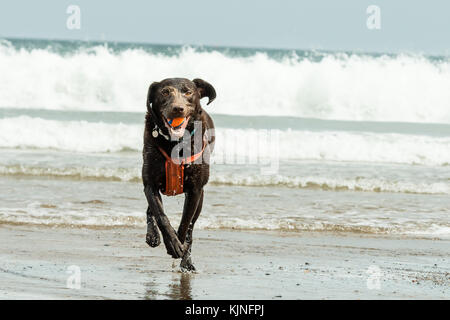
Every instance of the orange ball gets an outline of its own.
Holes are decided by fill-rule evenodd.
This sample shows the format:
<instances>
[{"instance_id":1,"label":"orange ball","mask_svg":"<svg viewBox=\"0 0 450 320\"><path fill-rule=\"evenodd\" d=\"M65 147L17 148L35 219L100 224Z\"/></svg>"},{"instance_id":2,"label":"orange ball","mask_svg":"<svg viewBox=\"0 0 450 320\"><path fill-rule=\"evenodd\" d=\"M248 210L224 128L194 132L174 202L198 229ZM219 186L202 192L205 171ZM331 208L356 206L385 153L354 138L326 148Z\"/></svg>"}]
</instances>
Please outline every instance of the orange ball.
<instances>
[{"instance_id":1,"label":"orange ball","mask_svg":"<svg viewBox=\"0 0 450 320\"><path fill-rule=\"evenodd\" d=\"M181 117L179 118L168 119L168 123L173 127L177 127L183 124L185 120L186 119Z\"/></svg>"}]
</instances>

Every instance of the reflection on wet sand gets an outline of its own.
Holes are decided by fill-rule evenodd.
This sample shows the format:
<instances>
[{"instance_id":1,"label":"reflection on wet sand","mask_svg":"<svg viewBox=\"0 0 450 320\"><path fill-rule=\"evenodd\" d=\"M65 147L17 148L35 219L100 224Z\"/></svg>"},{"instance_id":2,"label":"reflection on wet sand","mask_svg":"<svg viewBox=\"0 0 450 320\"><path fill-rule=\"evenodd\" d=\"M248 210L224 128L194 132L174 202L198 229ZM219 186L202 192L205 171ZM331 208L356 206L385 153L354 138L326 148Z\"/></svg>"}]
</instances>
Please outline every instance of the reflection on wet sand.
<instances>
[{"instance_id":1,"label":"reflection on wet sand","mask_svg":"<svg viewBox=\"0 0 450 320\"><path fill-rule=\"evenodd\" d=\"M193 274L189 273L177 273L173 278L173 282L169 286L171 290L170 295L171 299L191 300L192 296L191 277L193 277Z\"/></svg>"},{"instance_id":2,"label":"reflection on wet sand","mask_svg":"<svg viewBox=\"0 0 450 320\"><path fill-rule=\"evenodd\" d=\"M194 273L187 273L177 272L172 274L172 278L168 284L168 290L165 289L166 284L159 282L158 283L156 279L152 279L152 281L145 284L145 292L144 299L150 300L155 299L165 299L163 298L182 300L192 300L192 291L191 280L194 276Z\"/></svg>"}]
</instances>

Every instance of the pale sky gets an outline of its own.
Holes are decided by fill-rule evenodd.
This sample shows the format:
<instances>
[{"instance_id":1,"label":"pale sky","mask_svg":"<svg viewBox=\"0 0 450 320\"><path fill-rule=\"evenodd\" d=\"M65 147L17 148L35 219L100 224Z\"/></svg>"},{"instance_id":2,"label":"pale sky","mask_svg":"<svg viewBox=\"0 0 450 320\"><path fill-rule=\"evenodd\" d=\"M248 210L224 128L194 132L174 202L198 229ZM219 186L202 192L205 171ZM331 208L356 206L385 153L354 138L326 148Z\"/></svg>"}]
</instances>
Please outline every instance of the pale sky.
<instances>
[{"instance_id":1,"label":"pale sky","mask_svg":"<svg viewBox=\"0 0 450 320\"><path fill-rule=\"evenodd\" d=\"M308 1L282 0L183 0L161 1L143 0L111 1L105 0L46 0L34 1L15 0L0 2L0 37L62 39L97 40L174 44L301 49L350 50L385 52L398 52L402 51L438 54L450 54L450 0L312 0ZM68 30L65 22L69 16L66 12L68 5L79 5L81 12L81 30ZM365 24L368 17L366 10L369 5L378 5L381 11L381 30L369 30Z\"/></svg>"}]
</instances>

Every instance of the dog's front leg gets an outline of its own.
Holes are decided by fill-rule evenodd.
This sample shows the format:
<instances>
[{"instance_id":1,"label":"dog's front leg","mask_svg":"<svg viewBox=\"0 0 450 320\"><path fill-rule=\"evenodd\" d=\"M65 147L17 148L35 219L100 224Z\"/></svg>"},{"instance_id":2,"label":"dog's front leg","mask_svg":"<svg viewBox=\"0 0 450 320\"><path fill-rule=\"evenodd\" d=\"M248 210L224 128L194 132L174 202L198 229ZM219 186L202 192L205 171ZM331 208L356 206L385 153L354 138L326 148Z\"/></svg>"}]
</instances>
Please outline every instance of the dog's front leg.
<instances>
[{"instance_id":1,"label":"dog's front leg","mask_svg":"<svg viewBox=\"0 0 450 320\"><path fill-rule=\"evenodd\" d=\"M147 219L147 226L146 243L151 247L155 247L159 246L160 242L160 237L155 217L154 216L150 209L150 207L149 206L146 213Z\"/></svg>"},{"instance_id":2,"label":"dog's front leg","mask_svg":"<svg viewBox=\"0 0 450 320\"><path fill-rule=\"evenodd\" d=\"M155 218L158 226L163 236L163 240L166 247L167 253L174 258L181 258L184 252L184 248L183 244L179 241L177 235L172 227L168 218L164 213L163 208L161 196L158 190L150 186L146 186L144 190L147 200L149 207L149 209Z\"/></svg>"}]
</instances>

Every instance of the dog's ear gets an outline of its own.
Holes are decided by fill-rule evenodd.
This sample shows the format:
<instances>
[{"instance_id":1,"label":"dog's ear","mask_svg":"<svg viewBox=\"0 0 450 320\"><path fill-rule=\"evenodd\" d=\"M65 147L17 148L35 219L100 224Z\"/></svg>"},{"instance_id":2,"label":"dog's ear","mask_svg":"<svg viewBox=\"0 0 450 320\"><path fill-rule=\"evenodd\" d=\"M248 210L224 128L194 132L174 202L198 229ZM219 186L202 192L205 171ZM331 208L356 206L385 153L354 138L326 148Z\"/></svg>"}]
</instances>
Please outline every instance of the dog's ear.
<instances>
[{"instance_id":1,"label":"dog's ear","mask_svg":"<svg viewBox=\"0 0 450 320\"><path fill-rule=\"evenodd\" d=\"M147 104L147 109L150 110L151 106L151 105L154 101L155 93L157 88L159 84L159 82L153 82L150 86L148 90L147 101L146 106Z\"/></svg>"},{"instance_id":2,"label":"dog's ear","mask_svg":"<svg viewBox=\"0 0 450 320\"><path fill-rule=\"evenodd\" d=\"M207 105L209 105L216 97L216 92L213 86L209 83L201 79L195 79L193 80L192 80L198 89L200 94L200 99L204 97L208 97L209 99Z\"/></svg>"}]
</instances>

